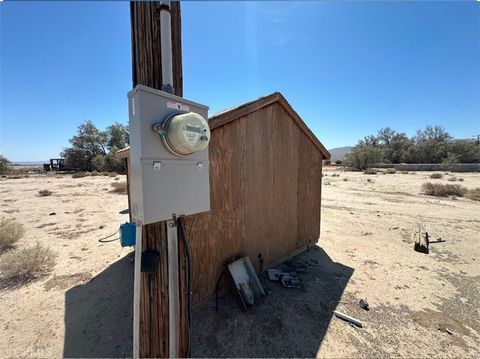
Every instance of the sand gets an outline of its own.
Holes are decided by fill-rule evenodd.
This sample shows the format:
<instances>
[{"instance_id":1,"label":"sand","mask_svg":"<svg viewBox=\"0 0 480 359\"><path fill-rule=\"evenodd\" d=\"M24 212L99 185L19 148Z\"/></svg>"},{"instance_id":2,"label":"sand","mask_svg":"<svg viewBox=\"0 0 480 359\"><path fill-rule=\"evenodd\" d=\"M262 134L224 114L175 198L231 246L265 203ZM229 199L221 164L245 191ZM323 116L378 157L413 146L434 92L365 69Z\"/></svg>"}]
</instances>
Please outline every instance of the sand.
<instances>
[{"instance_id":1,"label":"sand","mask_svg":"<svg viewBox=\"0 0 480 359\"><path fill-rule=\"evenodd\" d=\"M324 169L321 236L316 246L294 259L307 265L307 273L303 275L305 291L284 288L262 277L262 283L273 292L260 304L242 313L231 294L221 298L219 314L214 312L214 303L207 302L193 310L192 356L374 357L474 357L480 344L480 203L463 198L436 198L421 194L421 184L427 181L449 183L446 178L431 181L427 172L366 175L329 167ZM20 287L0 289L0 326L2 330L0 357L119 357L131 355L131 305L133 278L131 250L121 249L117 241L102 243L98 240L117 232L119 224L127 220L127 196L110 192L114 178L99 176L74 179L69 175L0 179L0 216L15 217L25 225L26 234L18 243L19 248L40 242L58 252L57 264L51 274ZM414 252L412 237L421 222L433 240L440 238L447 242L431 244L429 255ZM363 320L363 329L354 328L331 314L336 309ZM480 187L480 174L454 174L464 179L460 184L469 188ZM365 297L372 307L367 313L356 302ZM50 197L40 197L36 194L43 189L54 191Z\"/></svg>"}]
</instances>

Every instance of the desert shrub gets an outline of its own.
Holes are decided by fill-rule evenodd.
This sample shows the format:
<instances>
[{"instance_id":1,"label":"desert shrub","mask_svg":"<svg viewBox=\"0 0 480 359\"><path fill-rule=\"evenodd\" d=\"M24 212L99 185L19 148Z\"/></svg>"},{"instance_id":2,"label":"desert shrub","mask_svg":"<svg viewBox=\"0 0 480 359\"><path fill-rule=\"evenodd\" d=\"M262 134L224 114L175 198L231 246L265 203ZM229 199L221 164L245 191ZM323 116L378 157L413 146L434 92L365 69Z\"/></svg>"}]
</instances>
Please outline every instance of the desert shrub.
<instances>
[{"instance_id":1,"label":"desert shrub","mask_svg":"<svg viewBox=\"0 0 480 359\"><path fill-rule=\"evenodd\" d=\"M450 177L449 176L448 181L454 182L457 181L457 178L455 177Z\"/></svg>"},{"instance_id":2,"label":"desert shrub","mask_svg":"<svg viewBox=\"0 0 480 359\"><path fill-rule=\"evenodd\" d=\"M95 170L91 172L90 175L93 176L98 176L101 174Z\"/></svg>"},{"instance_id":3,"label":"desert shrub","mask_svg":"<svg viewBox=\"0 0 480 359\"><path fill-rule=\"evenodd\" d=\"M388 174L394 174L398 171L397 170L393 168L390 168L386 170L385 173Z\"/></svg>"},{"instance_id":4,"label":"desert shrub","mask_svg":"<svg viewBox=\"0 0 480 359\"><path fill-rule=\"evenodd\" d=\"M0 253L12 247L18 240L22 238L25 232L24 227L22 224L18 222L14 219L0 218Z\"/></svg>"},{"instance_id":5,"label":"desert shrub","mask_svg":"<svg viewBox=\"0 0 480 359\"><path fill-rule=\"evenodd\" d=\"M348 178L344 177L346 178L343 178L343 181L348 181Z\"/></svg>"},{"instance_id":6,"label":"desert shrub","mask_svg":"<svg viewBox=\"0 0 480 359\"><path fill-rule=\"evenodd\" d=\"M108 172L108 176L111 177L116 177L119 175L115 172Z\"/></svg>"},{"instance_id":7,"label":"desert shrub","mask_svg":"<svg viewBox=\"0 0 480 359\"><path fill-rule=\"evenodd\" d=\"M458 182L459 181L463 182L464 180L464 178L458 178Z\"/></svg>"},{"instance_id":8,"label":"desert shrub","mask_svg":"<svg viewBox=\"0 0 480 359\"><path fill-rule=\"evenodd\" d=\"M461 197L465 195L467 191L465 187L455 184L456 185L448 184L442 184L427 182L422 185L423 192L427 195L434 196L446 197L452 195Z\"/></svg>"},{"instance_id":9,"label":"desert shrub","mask_svg":"<svg viewBox=\"0 0 480 359\"><path fill-rule=\"evenodd\" d=\"M398 173L402 174L409 174L409 171L403 170Z\"/></svg>"},{"instance_id":10,"label":"desert shrub","mask_svg":"<svg viewBox=\"0 0 480 359\"><path fill-rule=\"evenodd\" d=\"M38 191L38 196L42 197L45 196L50 196L54 193L53 192L47 189L42 190Z\"/></svg>"},{"instance_id":11,"label":"desert shrub","mask_svg":"<svg viewBox=\"0 0 480 359\"><path fill-rule=\"evenodd\" d=\"M480 201L480 187L475 188L467 191L469 192L466 193L466 197L472 200L479 201Z\"/></svg>"},{"instance_id":12,"label":"desert shrub","mask_svg":"<svg viewBox=\"0 0 480 359\"><path fill-rule=\"evenodd\" d=\"M50 249L37 242L37 245L10 252L1 256L0 259L0 281L3 286L20 285L41 277L49 273L56 263L56 253Z\"/></svg>"},{"instance_id":13,"label":"desert shrub","mask_svg":"<svg viewBox=\"0 0 480 359\"><path fill-rule=\"evenodd\" d=\"M114 182L111 184L113 188L112 191L113 192L118 193L122 193L126 194L127 192L127 187L128 189L127 182L125 181L121 182Z\"/></svg>"},{"instance_id":14,"label":"desert shrub","mask_svg":"<svg viewBox=\"0 0 480 359\"><path fill-rule=\"evenodd\" d=\"M5 157L1 155L0 156L0 173L2 174L6 173L10 170L11 166L11 162Z\"/></svg>"},{"instance_id":15,"label":"desert shrub","mask_svg":"<svg viewBox=\"0 0 480 359\"><path fill-rule=\"evenodd\" d=\"M432 179L439 179L443 178L443 174L439 173L434 173L429 176Z\"/></svg>"},{"instance_id":16,"label":"desert shrub","mask_svg":"<svg viewBox=\"0 0 480 359\"><path fill-rule=\"evenodd\" d=\"M72 175L72 178L81 178L85 177L90 176L90 173L86 172L82 172L84 171L80 172L77 172Z\"/></svg>"},{"instance_id":17,"label":"desert shrub","mask_svg":"<svg viewBox=\"0 0 480 359\"><path fill-rule=\"evenodd\" d=\"M376 173L378 172L372 169L368 169L364 171L363 174L372 175L378 174Z\"/></svg>"},{"instance_id":18,"label":"desert shrub","mask_svg":"<svg viewBox=\"0 0 480 359\"><path fill-rule=\"evenodd\" d=\"M372 180L373 179L369 178L368 177L367 182L372 182Z\"/></svg>"}]
</instances>

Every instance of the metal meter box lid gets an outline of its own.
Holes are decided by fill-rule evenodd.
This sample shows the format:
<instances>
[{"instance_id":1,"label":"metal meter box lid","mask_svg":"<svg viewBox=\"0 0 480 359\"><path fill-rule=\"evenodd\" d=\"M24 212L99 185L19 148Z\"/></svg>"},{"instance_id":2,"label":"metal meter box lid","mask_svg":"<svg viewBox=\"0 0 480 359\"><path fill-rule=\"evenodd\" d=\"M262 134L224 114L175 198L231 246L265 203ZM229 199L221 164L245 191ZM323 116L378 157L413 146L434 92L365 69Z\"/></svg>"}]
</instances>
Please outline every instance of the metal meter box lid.
<instances>
[{"instance_id":1,"label":"metal meter box lid","mask_svg":"<svg viewBox=\"0 0 480 359\"><path fill-rule=\"evenodd\" d=\"M210 210L209 175L209 168L208 147L196 152L186 155L179 155L167 149L162 140L162 131L154 131L155 125L161 123L172 116L193 113L199 115L208 120L208 107L159 90L153 89L142 85L138 85L128 93L129 103L130 159L130 168L131 210L134 221L140 224L148 224L164 220L171 219L173 214L180 215L187 215Z\"/></svg>"}]
</instances>

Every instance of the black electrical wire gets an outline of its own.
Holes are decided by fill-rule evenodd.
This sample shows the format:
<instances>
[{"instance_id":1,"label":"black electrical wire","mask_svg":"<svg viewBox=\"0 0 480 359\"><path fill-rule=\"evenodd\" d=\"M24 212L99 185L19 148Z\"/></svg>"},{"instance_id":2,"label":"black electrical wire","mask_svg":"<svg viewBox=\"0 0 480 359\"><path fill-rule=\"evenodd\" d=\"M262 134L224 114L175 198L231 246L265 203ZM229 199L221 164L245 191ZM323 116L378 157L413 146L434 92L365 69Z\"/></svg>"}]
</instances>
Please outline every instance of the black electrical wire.
<instances>
[{"instance_id":1,"label":"black electrical wire","mask_svg":"<svg viewBox=\"0 0 480 359\"><path fill-rule=\"evenodd\" d=\"M189 246L189 242L185 235L184 218L180 217L178 220L179 228L179 236L184 243L184 247L186 262L186 273L187 295L187 308L188 330L188 356L190 356L191 340L191 260ZM191 230L190 235L191 237Z\"/></svg>"},{"instance_id":2,"label":"black electrical wire","mask_svg":"<svg viewBox=\"0 0 480 359\"><path fill-rule=\"evenodd\" d=\"M109 235L98 240L98 242L105 243L112 242L119 239L119 237L118 237L108 240L107 239L114 236L119 232L117 231Z\"/></svg>"},{"instance_id":3,"label":"black electrical wire","mask_svg":"<svg viewBox=\"0 0 480 359\"><path fill-rule=\"evenodd\" d=\"M223 269L217 280L215 287L215 309L218 314L218 290L219 284L225 272Z\"/></svg>"}]
</instances>

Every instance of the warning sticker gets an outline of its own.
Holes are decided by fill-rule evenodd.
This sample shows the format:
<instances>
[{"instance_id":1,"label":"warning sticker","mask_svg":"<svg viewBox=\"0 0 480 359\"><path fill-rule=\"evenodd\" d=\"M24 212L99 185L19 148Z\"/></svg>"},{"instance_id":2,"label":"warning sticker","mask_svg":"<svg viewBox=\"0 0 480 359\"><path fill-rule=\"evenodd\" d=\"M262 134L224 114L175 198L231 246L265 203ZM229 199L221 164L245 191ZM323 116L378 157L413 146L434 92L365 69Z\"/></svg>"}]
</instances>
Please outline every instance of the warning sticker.
<instances>
[{"instance_id":1,"label":"warning sticker","mask_svg":"<svg viewBox=\"0 0 480 359\"><path fill-rule=\"evenodd\" d=\"M167 103L167 107L170 108L189 112L189 107L188 105L173 101L168 101Z\"/></svg>"}]
</instances>

